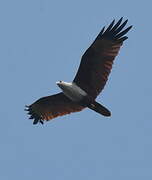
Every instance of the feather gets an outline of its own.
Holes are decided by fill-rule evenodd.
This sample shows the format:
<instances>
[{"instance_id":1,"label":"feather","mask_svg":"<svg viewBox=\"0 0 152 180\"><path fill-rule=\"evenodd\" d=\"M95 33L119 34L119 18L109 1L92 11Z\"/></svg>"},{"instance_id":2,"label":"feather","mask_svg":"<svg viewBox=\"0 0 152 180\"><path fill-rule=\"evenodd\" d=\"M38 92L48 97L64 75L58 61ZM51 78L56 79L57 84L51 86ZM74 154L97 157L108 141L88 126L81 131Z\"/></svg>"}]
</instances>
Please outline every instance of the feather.
<instances>
[{"instance_id":1,"label":"feather","mask_svg":"<svg viewBox=\"0 0 152 180\"><path fill-rule=\"evenodd\" d=\"M30 119L34 119L33 124L37 124L39 121L42 125L45 120L47 121L57 117L60 116L72 113L72 112L76 112L80 111L85 108L73 102L69 99L62 93L59 93L54 95L41 98L35 102L31 105L30 106L26 106L27 108L28 114L32 115L28 118Z\"/></svg>"},{"instance_id":2,"label":"feather","mask_svg":"<svg viewBox=\"0 0 152 180\"><path fill-rule=\"evenodd\" d=\"M82 57L80 65L76 75L73 81L81 88L85 91L90 95L95 98L97 97L104 87L105 85L112 68L112 65L116 56L117 56L121 46L122 46L123 41L124 41L129 37L125 36L124 36L132 27L133 26L129 26L127 29L123 30L128 21L128 20L122 23L122 17L114 26L114 19L112 22L104 32L102 30L102 34L100 33L92 44L86 51Z\"/></svg>"}]
</instances>

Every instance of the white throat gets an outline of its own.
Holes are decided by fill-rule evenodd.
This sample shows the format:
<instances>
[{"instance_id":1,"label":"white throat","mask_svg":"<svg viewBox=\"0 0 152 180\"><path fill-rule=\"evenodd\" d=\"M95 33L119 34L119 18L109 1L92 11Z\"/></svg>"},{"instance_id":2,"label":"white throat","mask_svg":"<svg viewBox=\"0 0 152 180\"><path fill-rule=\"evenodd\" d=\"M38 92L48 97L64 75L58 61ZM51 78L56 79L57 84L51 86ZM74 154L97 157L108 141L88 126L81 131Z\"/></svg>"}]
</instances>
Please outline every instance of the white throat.
<instances>
[{"instance_id":1,"label":"white throat","mask_svg":"<svg viewBox=\"0 0 152 180\"><path fill-rule=\"evenodd\" d=\"M62 90L65 95L73 101L77 101L77 102L81 100L83 97L87 95L87 93L79 87L74 82L70 83L62 81L58 81L60 82L57 82L57 84Z\"/></svg>"}]
</instances>

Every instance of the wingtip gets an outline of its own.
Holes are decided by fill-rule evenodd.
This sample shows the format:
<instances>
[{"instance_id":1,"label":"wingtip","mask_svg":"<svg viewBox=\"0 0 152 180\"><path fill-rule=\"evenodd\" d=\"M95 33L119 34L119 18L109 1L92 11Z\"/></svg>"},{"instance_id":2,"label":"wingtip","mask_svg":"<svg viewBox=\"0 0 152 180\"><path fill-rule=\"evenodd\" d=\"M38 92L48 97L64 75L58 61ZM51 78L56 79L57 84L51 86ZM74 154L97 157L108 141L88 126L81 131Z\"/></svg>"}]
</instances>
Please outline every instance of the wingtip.
<instances>
[{"instance_id":1,"label":"wingtip","mask_svg":"<svg viewBox=\"0 0 152 180\"><path fill-rule=\"evenodd\" d=\"M112 28L115 23L115 19L114 18L112 22L111 23Z\"/></svg>"},{"instance_id":2,"label":"wingtip","mask_svg":"<svg viewBox=\"0 0 152 180\"><path fill-rule=\"evenodd\" d=\"M43 126L44 122L44 121L41 120L39 121Z\"/></svg>"},{"instance_id":3,"label":"wingtip","mask_svg":"<svg viewBox=\"0 0 152 180\"><path fill-rule=\"evenodd\" d=\"M122 16L118 21L122 22L123 18Z\"/></svg>"},{"instance_id":4,"label":"wingtip","mask_svg":"<svg viewBox=\"0 0 152 180\"><path fill-rule=\"evenodd\" d=\"M28 105L25 105L25 109L23 110L28 111L29 107Z\"/></svg>"},{"instance_id":5,"label":"wingtip","mask_svg":"<svg viewBox=\"0 0 152 180\"><path fill-rule=\"evenodd\" d=\"M36 125L39 121L40 120L34 119L33 124L34 125Z\"/></svg>"},{"instance_id":6,"label":"wingtip","mask_svg":"<svg viewBox=\"0 0 152 180\"><path fill-rule=\"evenodd\" d=\"M125 36L123 37L118 40L120 43L128 39L128 38L129 37Z\"/></svg>"},{"instance_id":7,"label":"wingtip","mask_svg":"<svg viewBox=\"0 0 152 180\"><path fill-rule=\"evenodd\" d=\"M113 26L115 22L115 18L110 24L106 30L105 33L109 31L110 31Z\"/></svg>"},{"instance_id":8,"label":"wingtip","mask_svg":"<svg viewBox=\"0 0 152 180\"><path fill-rule=\"evenodd\" d=\"M34 125L38 124L39 123L43 125L44 123L45 122L41 119L34 119L33 124Z\"/></svg>"},{"instance_id":9,"label":"wingtip","mask_svg":"<svg viewBox=\"0 0 152 180\"><path fill-rule=\"evenodd\" d=\"M114 24L115 23L115 19L113 19L110 24Z\"/></svg>"},{"instance_id":10,"label":"wingtip","mask_svg":"<svg viewBox=\"0 0 152 180\"><path fill-rule=\"evenodd\" d=\"M121 26L124 28L126 25L128 21L128 19L124 21Z\"/></svg>"},{"instance_id":11,"label":"wingtip","mask_svg":"<svg viewBox=\"0 0 152 180\"><path fill-rule=\"evenodd\" d=\"M37 116L39 115L37 115L31 110L30 106L26 105L25 104L25 109L24 110L29 112L26 113L30 116L29 119L32 120L33 120L33 125L37 124L38 123L44 124L43 120L42 119Z\"/></svg>"},{"instance_id":12,"label":"wingtip","mask_svg":"<svg viewBox=\"0 0 152 180\"><path fill-rule=\"evenodd\" d=\"M127 24L128 20L128 19L126 19L125 21Z\"/></svg>"}]
</instances>

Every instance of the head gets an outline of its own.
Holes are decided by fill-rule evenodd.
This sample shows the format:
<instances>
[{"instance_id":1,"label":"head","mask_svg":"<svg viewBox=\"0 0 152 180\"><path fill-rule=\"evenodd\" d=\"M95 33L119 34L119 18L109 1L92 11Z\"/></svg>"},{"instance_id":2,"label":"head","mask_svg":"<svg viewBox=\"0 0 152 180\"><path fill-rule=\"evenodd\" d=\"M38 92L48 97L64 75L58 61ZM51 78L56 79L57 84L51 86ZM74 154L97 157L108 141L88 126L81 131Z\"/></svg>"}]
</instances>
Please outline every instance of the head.
<instances>
[{"instance_id":1,"label":"head","mask_svg":"<svg viewBox=\"0 0 152 180\"><path fill-rule=\"evenodd\" d=\"M62 86L63 82L64 81L59 80L61 81L57 81L56 84L60 87L61 84Z\"/></svg>"},{"instance_id":2,"label":"head","mask_svg":"<svg viewBox=\"0 0 152 180\"><path fill-rule=\"evenodd\" d=\"M56 84L62 89L63 89L65 82L60 80L61 81L57 81Z\"/></svg>"},{"instance_id":3,"label":"head","mask_svg":"<svg viewBox=\"0 0 152 180\"><path fill-rule=\"evenodd\" d=\"M71 83L69 83L62 81L57 81L56 84L63 90L67 87L71 85Z\"/></svg>"}]
</instances>

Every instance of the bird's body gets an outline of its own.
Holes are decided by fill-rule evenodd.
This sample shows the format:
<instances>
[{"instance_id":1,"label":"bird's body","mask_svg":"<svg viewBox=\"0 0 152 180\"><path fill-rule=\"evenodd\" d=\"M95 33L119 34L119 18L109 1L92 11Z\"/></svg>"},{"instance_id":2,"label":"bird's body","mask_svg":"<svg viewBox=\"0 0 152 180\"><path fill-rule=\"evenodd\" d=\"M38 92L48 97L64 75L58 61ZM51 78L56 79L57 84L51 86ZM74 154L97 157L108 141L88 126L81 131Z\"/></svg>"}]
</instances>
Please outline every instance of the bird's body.
<instances>
[{"instance_id":1,"label":"bird's body","mask_svg":"<svg viewBox=\"0 0 152 180\"><path fill-rule=\"evenodd\" d=\"M62 89L64 95L72 101L76 103L76 104L81 106L85 108L86 107L87 107L105 116L110 116L111 114L109 110L95 101L94 98L93 98L82 89L81 88L77 86L75 82L67 83L69 82L60 81L56 83L58 84L57 85Z\"/></svg>"},{"instance_id":2,"label":"bird's body","mask_svg":"<svg viewBox=\"0 0 152 180\"><path fill-rule=\"evenodd\" d=\"M87 93L79 87L75 84L77 83L72 82L68 82L60 81L56 83L61 89L65 95L66 96L70 99L75 102L79 102L80 101L86 96L87 96Z\"/></svg>"},{"instance_id":3,"label":"bird's body","mask_svg":"<svg viewBox=\"0 0 152 180\"><path fill-rule=\"evenodd\" d=\"M29 115L31 115L29 119L34 119L33 125L39 123L37 122L43 123L45 119L47 121L52 119L56 117L71 113L72 112L78 112L82 110L87 107L105 116L110 116L111 114L109 110L102 105L95 101L96 98L103 89L108 79L108 77L111 71L113 62L119 51L123 43L128 37L124 35L130 30L132 26L130 26L124 30L123 29L127 23L128 20L122 23L122 17L115 25L113 20L107 29L103 28L95 40L91 45L86 51L82 57L80 65L77 73L73 81L74 82L69 83L61 81L57 82L57 84L63 92L53 95L41 98L29 106L26 106Z\"/></svg>"}]
</instances>

